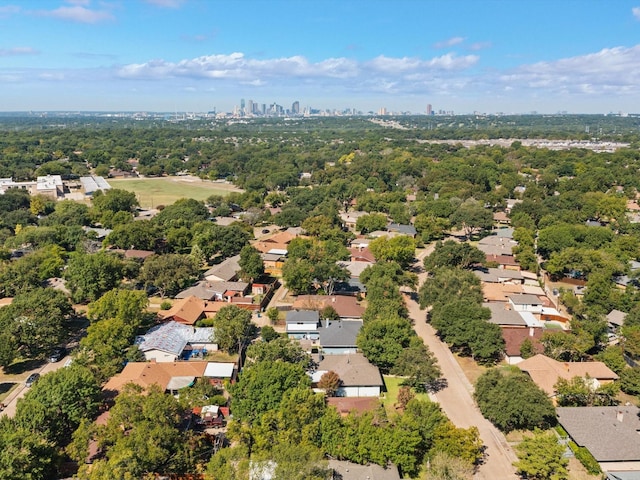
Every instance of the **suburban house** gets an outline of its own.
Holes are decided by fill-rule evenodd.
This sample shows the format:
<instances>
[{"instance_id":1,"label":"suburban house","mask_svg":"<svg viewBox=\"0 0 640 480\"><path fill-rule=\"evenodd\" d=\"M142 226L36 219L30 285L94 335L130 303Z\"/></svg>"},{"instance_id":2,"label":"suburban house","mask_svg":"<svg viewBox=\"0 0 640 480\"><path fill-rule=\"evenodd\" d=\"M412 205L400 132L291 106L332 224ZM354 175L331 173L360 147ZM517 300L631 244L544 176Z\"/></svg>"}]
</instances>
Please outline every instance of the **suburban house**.
<instances>
[{"instance_id":1,"label":"suburban house","mask_svg":"<svg viewBox=\"0 0 640 480\"><path fill-rule=\"evenodd\" d=\"M286 252L284 253L261 253L261 257L263 261L264 269L265 273L272 276L282 276L282 268L286 260Z\"/></svg>"},{"instance_id":2,"label":"suburban house","mask_svg":"<svg viewBox=\"0 0 640 480\"><path fill-rule=\"evenodd\" d=\"M586 448L598 462L603 471L612 473L611 478L640 479L640 443L637 436L640 431L640 409L635 406L579 407L561 407L557 408L558 421L577 445ZM627 472L624 476L618 477L614 476L616 471ZM635 476L627 476L630 471L635 472Z\"/></svg>"},{"instance_id":3,"label":"suburban house","mask_svg":"<svg viewBox=\"0 0 640 480\"><path fill-rule=\"evenodd\" d=\"M486 282L482 284L483 298L485 302L508 302L510 295L519 294L523 293L523 286L518 284L508 283L488 283Z\"/></svg>"},{"instance_id":4,"label":"suburban house","mask_svg":"<svg viewBox=\"0 0 640 480\"><path fill-rule=\"evenodd\" d=\"M529 312L535 314L541 314L544 303L542 299L536 295L528 294L517 294L509 296L509 302L514 310L521 312Z\"/></svg>"},{"instance_id":5,"label":"suburban house","mask_svg":"<svg viewBox=\"0 0 640 480\"><path fill-rule=\"evenodd\" d=\"M363 297L366 295L366 286L358 279L362 273L367 267L371 266L372 263L360 261L340 261L336 263L342 268L346 269L349 273L350 277L347 281L335 283L333 292L337 295L351 295L355 296L359 295Z\"/></svg>"},{"instance_id":6,"label":"suburban house","mask_svg":"<svg viewBox=\"0 0 640 480\"><path fill-rule=\"evenodd\" d=\"M315 341L319 340L319 334L318 330L319 324L319 312L315 310L292 310L287 312L286 319L286 332L289 338L300 340L308 340Z\"/></svg>"},{"instance_id":7,"label":"suburban house","mask_svg":"<svg viewBox=\"0 0 640 480\"><path fill-rule=\"evenodd\" d=\"M495 268L482 268L478 269L474 269L473 272L482 282L491 283L501 283L524 284L524 279L523 272L514 270L510 270Z\"/></svg>"},{"instance_id":8,"label":"suburban house","mask_svg":"<svg viewBox=\"0 0 640 480\"><path fill-rule=\"evenodd\" d=\"M624 323L627 313L615 309L608 313L606 317L608 328L610 333L616 333Z\"/></svg>"},{"instance_id":9,"label":"suburban house","mask_svg":"<svg viewBox=\"0 0 640 480\"><path fill-rule=\"evenodd\" d=\"M395 223L391 223L387 225L387 231L394 233L397 233L403 235L409 236L413 238L417 235L417 231L413 225L408 225Z\"/></svg>"},{"instance_id":10,"label":"suburban house","mask_svg":"<svg viewBox=\"0 0 640 480\"><path fill-rule=\"evenodd\" d=\"M589 378L593 388L597 388L603 384L610 383L619 378L618 375L610 369L602 362L597 361L587 362L560 362L542 354L538 354L530 358L522 361L516 364L521 370L529 375L535 384L548 394L551 397L555 397L556 393L554 386L560 378L570 380L577 376L583 378Z\"/></svg>"},{"instance_id":11,"label":"suburban house","mask_svg":"<svg viewBox=\"0 0 640 480\"><path fill-rule=\"evenodd\" d=\"M513 254L512 248L518 244L511 238L496 235L492 235L482 238L478 243L477 248L487 255L499 255L512 256Z\"/></svg>"},{"instance_id":12,"label":"suburban house","mask_svg":"<svg viewBox=\"0 0 640 480\"><path fill-rule=\"evenodd\" d=\"M355 232L356 230L356 224L359 218L370 214L368 212L360 211L352 211L350 212L341 212L339 215L342 222L345 227L350 231Z\"/></svg>"},{"instance_id":13,"label":"suburban house","mask_svg":"<svg viewBox=\"0 0 640 480\"><path fill-rule=\"evenodd\" d=\"M226 259L221 263L210 268L204 274L204 278L209 282L228 282L237 280L240 269L239 262L240 256L237 255Z\"/></svg>"},{"instance_id":14,"label":"suburban house","mask_svg":"<svg viewBox=\"0 0 640 480\"><path fill-rule=\"evenodd\" d=\"M328 306L332 306L341 319L361 319L365 309L358 302L357 297L338 295L299 295L293 304L293 309L298 309L315 310L320 311Z\"/></svg>"},{"instance_id":15,"label":"suburban house","mask_svg":"<svg viewBox=\"0 0 640 480\"><path fill-rule=\"evenodd\" d=\"M350 256L350 260L353 262L366 262L370 264L376 263L376 259L368 247L360 246L362 247L353 247L353 243L351 248L349 248Z\"/></svg>"},{"instance_id":16,"label":"suburban house","mask_svg":"<svg viewBox=\"0 0 640 480\"><path fill-rule=\"evenodd\" d=\"M543 353L545 347L540 343L544 330L541 328L521 328L517 327L501 326L502 334L505 344L505 360L510 365L516 365L524 360L521 354L521 349L523 344L527 339L532 343L533 351L537 354Z\"/></svg>"},{"instance_id":17,"label":"suburban house","mask_svg":"<svg viewBox=\"0 0 640 480\"><path fill-rule=\"evenodd\" d=\"M514 270L521 270L520 266L513 255L495 254L485 254L486 262L496 264L500 268Z\"/></svg>"},{"instance_id":18,"label":"suburban house","mask_svg":"<svg viewBox=\"0 0 640 480\"><path fill-rule=\"evenodd\" d=\"M321 350L323 355L348 354L353 354L357 352L357 347L356 342L357 336L363 325L363 320L323 320L318 331Z\"/></svg>"},{"instance_id":19,"label":"suburban house","mask_svg":"<svg viewBox=\"0 0 640 480\"><path fill-rule=\"evenodd\" d=\"M312 380L312 386L317 384L324 373L331 371L335 372L341 380L341 384L336 393L337 397L378 397L382 392L384 387L384 383L378 368L372 364L360 353L355 354L337 355L325 355L319 362L317 370L309 373ZM316 388L313 389L320 391Z\"/></svg>"},{"instance_id":20,"label":"suburban house","mask_svg":"<svg viewBox=\"0 0 640 480\"><path fill-rule=\"evenodd\" d=\"M180 299L192 296L205 300L225 301L230 302L232 297L241 296L245 296L249 290L249 284L245 282L239 282L223 281L215 282L201 281L177 294L175 298Z\"/></svg>"},{"instance_id":21,"label":"suburban house","mask_svg":"<svg viewBox=\"0 0 640 480\"><path fill-rule=\"evenodd\" d=\"M219 348L213 340L214 329L210 327L204 328L196 328L178 323L173 320L153 327L144 335L136 337L135 343L144 354L147 361L155 361L159 363L174 362L184 357L191 357L195 352L204 353L208 351L215 351Z\"/></svg>"},{"instance_id":22,"label":"suburban house","mask_svg":"<svg viewBox=\"0 0 640 480\"><path fill-rule=\"evenodd\" d=\"M299 235L297 232L293 232L289 230L277 233L271 237L253 243L253 245L260 253L279 253L284 251L286 255L290 242Z\"/></svg>"},{"instance_id":23,"label":"suburban house","mask_svg":"<svg viewBox=\"0 0 640 480\"><path fill-rule=\"evenodd\" d=\"M165 321L172 320L179 323L187 325L193 325L199 320L206 317L205 308L206 301L194 296L190 296L183 299L179 299L174 302L170 309L158 311L157 317Z\"/></svg>"},{"instance_id":24,"label":"suburban house","mask_svg":"<svg viewBox=\"0 0 640 480\"><path fill-rule=\"evenodd\" d=\"M103 392L112 392L116 394L120 393L127 384L132 383L140 386L146 389L154 384L158 385L162 391L168 392L172 394L177 394L180 389L188 387L194 384L197 379L203 377L208 363L203 361L197 362L169 362L163 363L151 361L153 362L129 362L124 368L122 372L112 377L103 387Z\"/></svg>"}]
</instances>

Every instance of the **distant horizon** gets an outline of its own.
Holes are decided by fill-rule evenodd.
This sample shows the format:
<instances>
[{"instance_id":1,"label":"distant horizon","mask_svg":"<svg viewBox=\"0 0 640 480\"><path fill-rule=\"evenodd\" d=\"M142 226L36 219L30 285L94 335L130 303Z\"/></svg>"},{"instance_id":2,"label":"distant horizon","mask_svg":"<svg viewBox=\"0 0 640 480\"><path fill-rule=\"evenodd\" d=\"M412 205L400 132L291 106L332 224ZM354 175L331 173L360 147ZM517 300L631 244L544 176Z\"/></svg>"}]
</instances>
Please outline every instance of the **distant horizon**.
<instances>
[{"instance_id":1,"label":"distant horizon","mask_svg":"<svg viewBox=\"0 0 640 480\"><path fill-rule=\"evenodd\" d=\"M0 108L7 111L184 112L237 112L243 99L269 105L275 102L288 109L296 99L302 109L377 111L426 113L428 104L436 111L515 115L575 112L598 114L640 112L640 0L619 0L615 2L468 0L351 0L346 2L338 0L239 0L231 3L218 0L128 0L122 3L97 0L10 0L0 7L0 28L4 33L0 48L0 86L3 92Z\"/></svg>"}]
</instances>

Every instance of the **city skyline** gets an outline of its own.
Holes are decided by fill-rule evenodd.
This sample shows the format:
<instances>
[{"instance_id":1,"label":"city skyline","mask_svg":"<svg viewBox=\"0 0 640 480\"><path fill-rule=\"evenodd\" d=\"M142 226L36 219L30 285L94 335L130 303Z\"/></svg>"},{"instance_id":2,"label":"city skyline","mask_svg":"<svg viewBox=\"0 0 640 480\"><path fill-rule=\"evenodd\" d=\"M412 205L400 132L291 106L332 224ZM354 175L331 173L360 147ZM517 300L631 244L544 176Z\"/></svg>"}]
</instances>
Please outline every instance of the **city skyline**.
<instances>
[{"instance_id":1,"label":"city skyline","mask_svg":"<svg viewBox=\"0 0 640 480\"><path fill-rule=\"evenodd\" d=\"M555 113L559 111L574 113L640 112L640 0L615 2L526 0L514 2L461 0L421 2L408 0L338 1L295 1L134 0L128 1L70 0L11 0L0 8L0 28L4 33L0 48L0 111L82 110L87 111L153 111L234 112L243 98L270 105L316 109L426 113L429 104L433 111L503 113Z\"/></svg>"}]
</instances>

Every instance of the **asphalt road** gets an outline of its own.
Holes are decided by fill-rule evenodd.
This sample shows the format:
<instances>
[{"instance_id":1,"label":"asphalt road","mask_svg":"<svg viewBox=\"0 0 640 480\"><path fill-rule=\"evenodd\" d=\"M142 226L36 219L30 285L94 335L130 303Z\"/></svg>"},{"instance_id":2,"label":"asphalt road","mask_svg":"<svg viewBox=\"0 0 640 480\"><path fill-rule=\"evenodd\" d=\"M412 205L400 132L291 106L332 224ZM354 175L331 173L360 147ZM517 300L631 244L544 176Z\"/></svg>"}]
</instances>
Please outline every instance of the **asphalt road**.
<instances>
[{"instance_id":1,"label":"asphalt road","mask_svg":"<svg viewBox=\"0 0 640 480\"><path fill-rule=\"evenodd\" d=\"M21 398L29 391L29 387L25 387L24 380L10 395L5 401L5 408L0 414L1 415L6 415L11 417L15 416L17 401ZM59 361L54 363L47 363L41 367L33 370L27 373L39 373L41 376L52 371L55 371L64 366L71 357L70 356L66 356Z\"/></svg>"},{"instance_id":2,"label":"asphalt road","mask_svg":"<svg viewBox=\"0 0 640 480\"><path fill-rule=\"evenodd\" d=\"M501 432L482 416L473 399L473 387L465 376L460 366L447 346L436 335L434 330L426 321L426 312L422 310L412 296L406 295L407 303L410 315L414 322L414 329L437 359L447 384L444 388L432 396L439 404L448 417L457 427L466 428L477 426L482 441L485 447L485 457L474 478L489 480L502 480L517 479L516 470L511 463L518 459ZM420 254L420 259L429 254L433 249L429 248ZM419 274L420 284L426 279L426 273Z\"/></svg>"}]
</instances>

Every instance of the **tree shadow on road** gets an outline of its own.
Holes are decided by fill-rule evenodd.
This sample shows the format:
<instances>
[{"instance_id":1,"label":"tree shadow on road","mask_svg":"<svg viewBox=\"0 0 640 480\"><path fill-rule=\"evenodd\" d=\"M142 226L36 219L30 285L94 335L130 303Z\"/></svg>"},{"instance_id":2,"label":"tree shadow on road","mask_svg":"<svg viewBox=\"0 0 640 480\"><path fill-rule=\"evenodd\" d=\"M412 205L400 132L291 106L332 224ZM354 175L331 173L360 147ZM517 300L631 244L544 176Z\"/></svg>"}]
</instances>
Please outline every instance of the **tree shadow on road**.
<instances>
[{"instance_id":1,"label":"tree shadow on road","mask_svg":"<svg viewBox=\"0 0 640 480\"><path fill-rule=\"evenodd\" d=\"M442 390L448 386L448 382L446 378L440 378L430 382L427 386L427 392L435 394Z\"/></svg>"},{"instance_id":2,"label":"tree shadow on road","mask_svg":"<svg viewBox=\"0 0 640 480\"><path fill-rule=\"evenodd\" d=\"M19 375L31 370L33 370L42 367L46 362L42 359L30 359L16 362L8 366L4 367L4 373L8 375Z\"/></svg>"}]
</instances>

